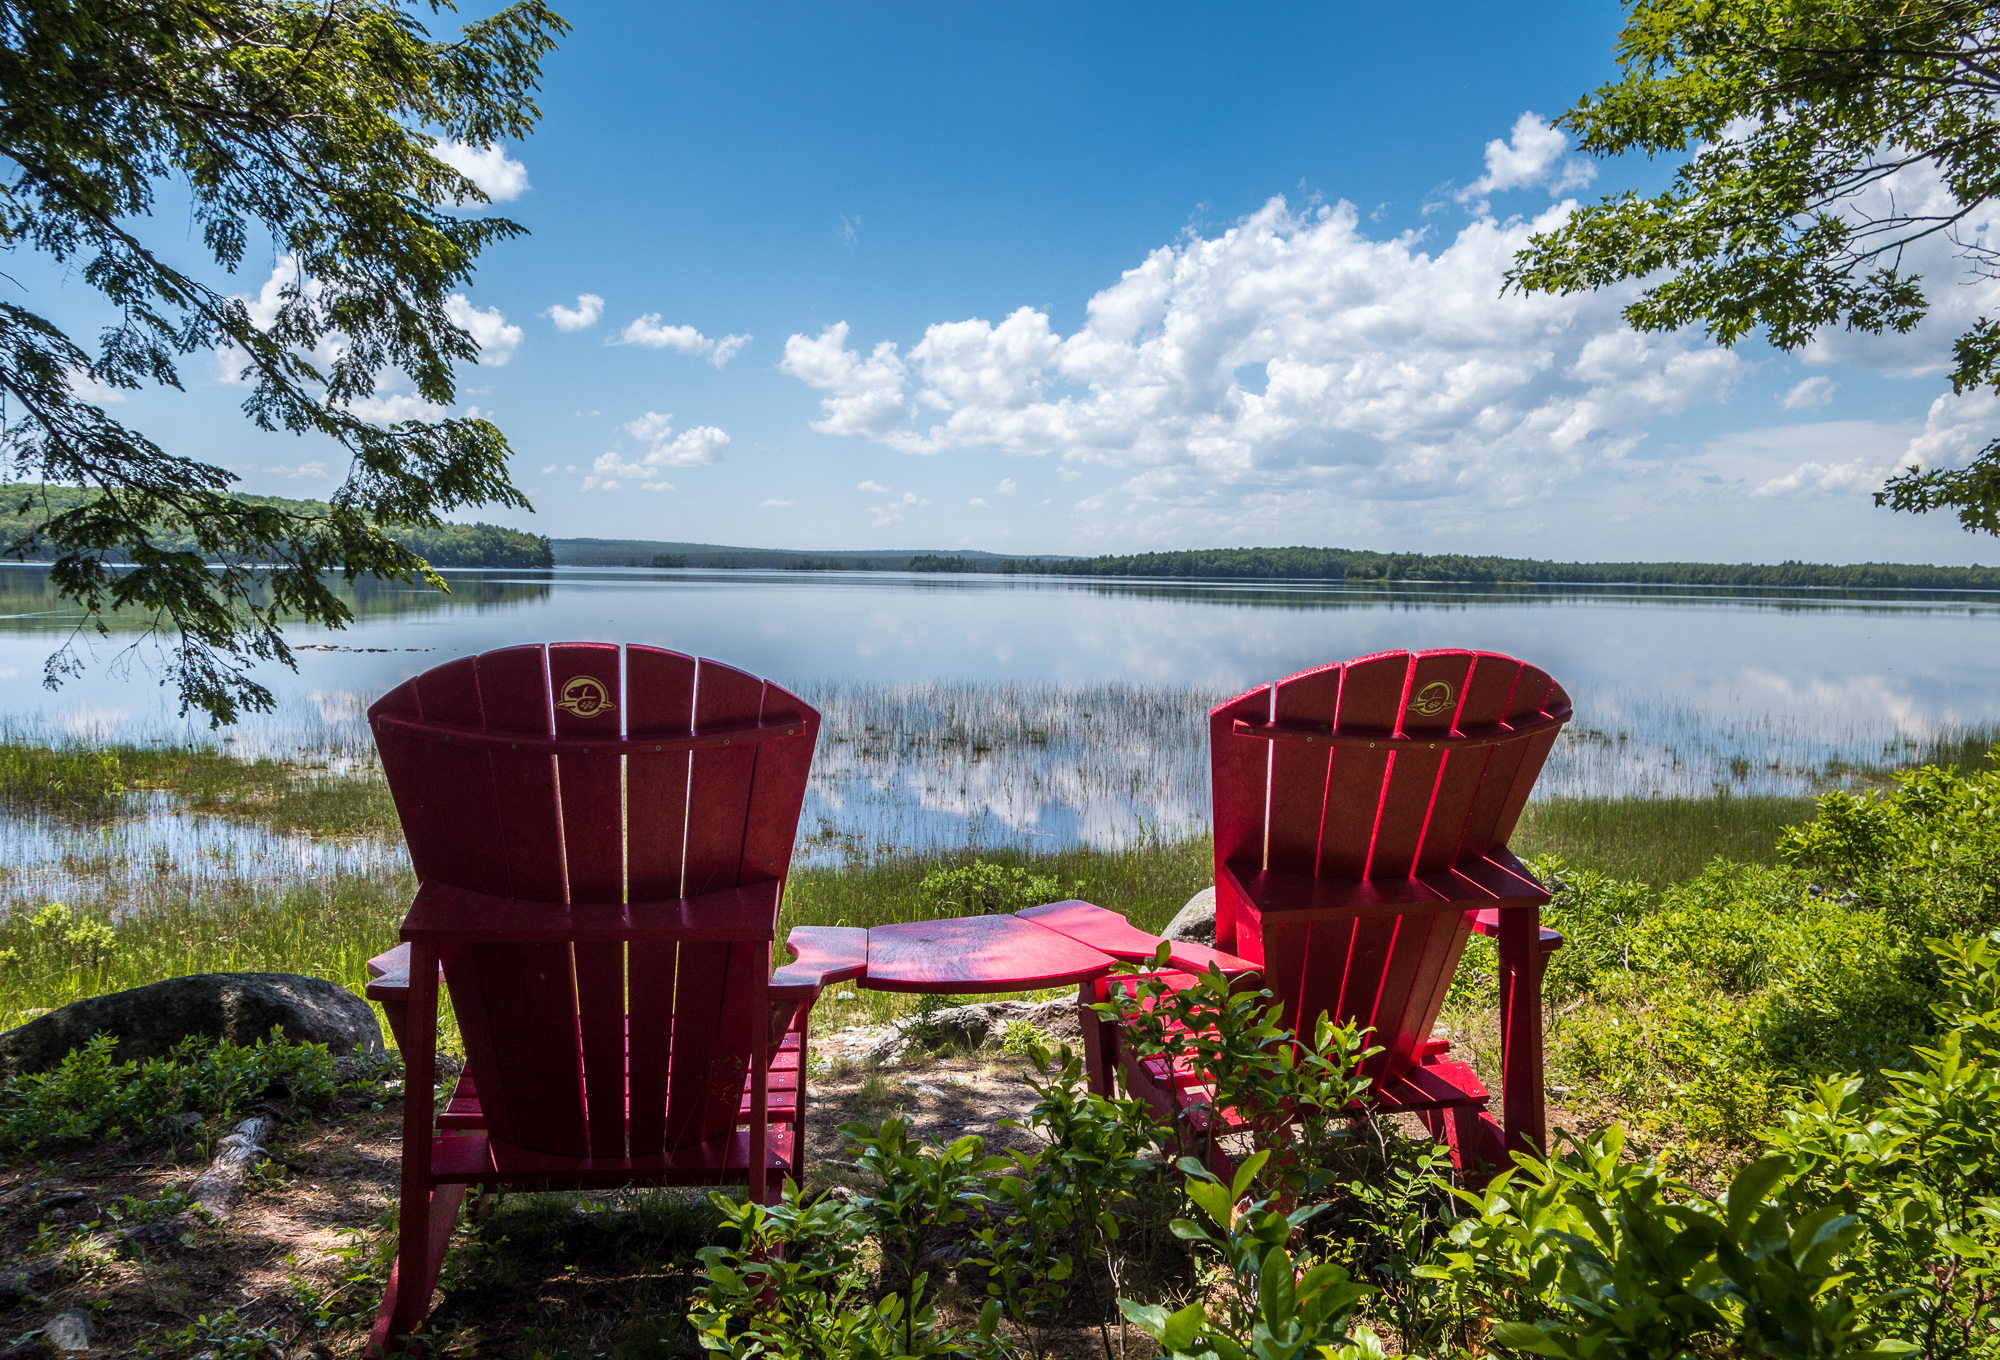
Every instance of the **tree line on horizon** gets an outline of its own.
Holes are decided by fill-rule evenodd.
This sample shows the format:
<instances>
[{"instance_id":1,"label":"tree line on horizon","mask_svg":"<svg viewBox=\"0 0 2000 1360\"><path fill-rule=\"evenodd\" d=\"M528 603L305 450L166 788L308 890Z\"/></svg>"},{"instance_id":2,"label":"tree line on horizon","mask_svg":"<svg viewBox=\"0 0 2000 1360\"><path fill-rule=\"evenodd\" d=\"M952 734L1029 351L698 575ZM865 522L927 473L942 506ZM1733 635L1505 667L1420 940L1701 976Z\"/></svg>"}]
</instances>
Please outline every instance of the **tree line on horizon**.
<instances>
[{"instance_id":1,"label":"tree line on horizon","mask_svg":"<svg viewBox=\"0 0 2000 1360\"><path fill-rule=\"evenodd\" d=\"M1484 584L1684 585L1872 589L2000 589L2000 568L1884 563L1835 565L1788 561L1779 564L1674 562L1564 562L1455 554L1388 553L1334 548L1291 547L1179 551L1069 559L1012 558L994 562L939 555L920 555L910 559L909 571L1207 579L1395 581Z\"/></svg>"},{"instance_id":2,"label":"tree line on horizon","mask_svg":"<svg viewBox=\"0 0 2000 1360\"><path fill-rule=\"evenodd\" d=\"M382 525L384 535L438 568L545 568L554 566L553 550L548 537L484 523L446 523L436 526ZM51 562L66 550L39 537L36 530L50 517L89 503L102 494L95 489L17 483L0 485L0 560ZM267 507L304 519L324 518L331 509L324 501L287 499L238 493L234 498L245 505ZM150 541L157 550L179 553L196 550L196 539L186 528L161 525Z\"/></svg>"}]
</instances>

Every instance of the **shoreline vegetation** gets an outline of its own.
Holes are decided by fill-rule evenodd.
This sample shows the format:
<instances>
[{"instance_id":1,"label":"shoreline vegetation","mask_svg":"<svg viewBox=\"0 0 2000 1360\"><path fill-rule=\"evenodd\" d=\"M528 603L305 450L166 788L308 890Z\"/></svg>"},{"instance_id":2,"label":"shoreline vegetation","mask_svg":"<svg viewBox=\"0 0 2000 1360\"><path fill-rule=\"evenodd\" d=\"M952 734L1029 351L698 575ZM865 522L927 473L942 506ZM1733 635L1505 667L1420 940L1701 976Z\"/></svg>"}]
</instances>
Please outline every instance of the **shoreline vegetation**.
<instances>
[{"instance_id":1,"label":"shoreline vegetation","mask_svg":"<svg viewBox=\"0 0 2000 1360\"><path fill-rule=\"evenodd\" d=\"M1523 585L1664 586L1878 590L2000 590L2000 568L1887 563L1835 565L1789 561L1777 564L1666 562L1567 562L1456 554L1386 553L1355 549L1298 547L1196 550L1081 558L1058 556L1013 557L986 552L866 551L817 553L676 542L555 538L550 541L557 566L825 572L899 571L940 574L1046 575L1109 578Z\"/></svg>"},{"instance_id":2,"label":"shoreline vegetation","mask_svg":"<svg viewBox=\"0 0 2000 1360\"><path fill-rule=\"evenodd\" d=\"M556 564L549 538L489 524L444 523L438 526L388 526L387 536L439 568L549 568ZM90 489L21 483L0 484L0 560L49 563L59 554L35 540L38 527L51 517L92 501L101 493ZM233 498L249 505L272 507L292 515L320 519L329 508L325 502L240 494ZM161 525L152 545L163 552L189 552L194 547L191 533Z\"/></svg>"}]
</instances>

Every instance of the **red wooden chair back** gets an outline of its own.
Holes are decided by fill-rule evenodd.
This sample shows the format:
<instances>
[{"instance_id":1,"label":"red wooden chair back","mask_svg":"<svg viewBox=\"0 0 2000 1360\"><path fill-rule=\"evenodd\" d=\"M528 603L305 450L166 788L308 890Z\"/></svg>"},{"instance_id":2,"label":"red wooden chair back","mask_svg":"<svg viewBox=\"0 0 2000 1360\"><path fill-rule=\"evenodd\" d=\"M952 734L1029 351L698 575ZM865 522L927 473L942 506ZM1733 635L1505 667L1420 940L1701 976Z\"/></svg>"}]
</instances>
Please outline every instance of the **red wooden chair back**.
<instances>
[{"instance_id":1,"label":"red wooden chair back","mask_svg":"<svg viewBox=\"0 0 2000 1360\"><path fill-rule=\"evenodd\" d=\"M1245 693L1211 710L1218 947L1263 965L1266 985L1284 1002L1286 1024L1310 1036L1321 1013L1371 1026L1385 1051L1369 1070L1380 1079L1399 1077L1421 1060L1456 964L1474 923L1474 911L1398 911L1400 906L1544 896L1505 847L1571 703L1561 687L1540 669L1496 653L1438 650L1382 653L1299 673ZM1276 908L1309 902L1324 910L1287 913Z\"/></svg>"},{"instance_id":2,"label":"red wooden chair back","mask_svg":"<svg viewBox=\"0 0 2000 1360\"><path fill-rule=\"evenodd\" d=\"M562 643L509 648L445 664L402 684L371 708L370 717L419 880L520 903L669 905L677 900L786 878L820 715L786 690L718 663L649 647ZM736 1126L748 1066L752 1007L765 1005L769 945L683 941L678 943L446 944L440 957L488 1131L497 1144L564 1157L643 1158L728 1135Z\"/></svg>"}]
</instances>

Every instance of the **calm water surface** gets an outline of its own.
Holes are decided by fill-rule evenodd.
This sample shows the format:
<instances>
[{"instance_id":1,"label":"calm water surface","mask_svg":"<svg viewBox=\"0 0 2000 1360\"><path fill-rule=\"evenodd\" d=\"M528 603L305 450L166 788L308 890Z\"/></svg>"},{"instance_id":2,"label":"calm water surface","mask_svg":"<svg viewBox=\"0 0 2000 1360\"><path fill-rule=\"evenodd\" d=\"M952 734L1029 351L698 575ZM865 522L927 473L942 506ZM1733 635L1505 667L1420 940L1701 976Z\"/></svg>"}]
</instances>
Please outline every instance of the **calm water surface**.
<instances>
[{"instance_id":1,"label":"calm water surface","mask_svg":"<svg viewBox=\"0 0 2000 1360\"><path fill-rule=\"evenodd\" d=\"M300 653L297 673L266 666L258 675L281 696L278 711L218 735L245 750L366 746L361 710L400 680L449 658L532 640L644 642L713 657L788 685L823 707L828 720L803 829L815 856L901 844L1112 842L1150 828L1179 831L1206 821L1204 709L1231 694L1305 667L1384 649L1460 646L1504 651L1544 666L1570 690L1578 714L1539 787L1540 794L1818 790L1831 762L1882 763L1937 735L2000 723L2000 597L1970 593L1812 591L1103 582L1021 577L556 569L544 572L447 572L453 594L372 584L353 596L357 620L348 630L288 629ZM134 622L121 622L109 639L82 638L39 567L0 568L0 715L15 733L89 739L214 739L178 718L160 686L159 652ZM73 636L90 669L52 694L39 685L49 652Z\"/></svg>"}]
</instances>

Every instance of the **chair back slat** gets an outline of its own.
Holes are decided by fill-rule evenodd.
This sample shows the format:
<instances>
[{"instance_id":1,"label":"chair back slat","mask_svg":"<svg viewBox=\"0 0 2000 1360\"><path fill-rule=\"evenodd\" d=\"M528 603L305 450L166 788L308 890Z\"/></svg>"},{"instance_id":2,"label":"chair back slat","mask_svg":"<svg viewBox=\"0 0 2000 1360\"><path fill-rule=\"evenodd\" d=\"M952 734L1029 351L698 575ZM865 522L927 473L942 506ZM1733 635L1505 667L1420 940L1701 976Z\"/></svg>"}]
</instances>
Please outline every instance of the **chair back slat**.
<instances>
[{"instance_id":1,"label":"chair back slat","mask_svg":"<svg viewBox=\"0 0 2000 1360\"><path fill-rule=\"evenodd\" d=\"M483 751L445 749L438 752L400 736L383 745L381 753L418 877L460 882L484 892L507 892L507 866L492 854L491 837L497 815L489 761ZM481 719L476 660L468 658L429 671L392 694L397 709L424 720L479 727Z\"/></svg>"},{"instance_id":2,"label":"chair back slat","mask_svg":"<svg viewBox=\"0 0 2000 1360\"><path fill-rule=\"evenodd\" d=\"M673 1043L664 1138L667 1148L689 1147L722 1132L718 1112L726 1101L732 1128L740 1097L743 1068L747 1061L748 1025L729 1028L732 982L743 973L744 945L681 944L674 997ZM693 895L735 887L742 863L746 824L759 754L758 745L697 749L691 757L684 869L684 893ZM705 657L698 664L694 701L696 728L701 729L755 721L762 711L763 681Z\"/></svg>"},{"instance_id":3,"label":"chair back slat","mask_svg":"<svg viewBox=\"0 0 2000 1360\"><path fill-rule=\"evenodd\" d=\"M573 945L576 1020L582 1062L590 1156L615 1158L625 1156L626 979L623 943ZM624 771L618 758L607 759L587 746L556 758L568 900L577 903L625 901ZM626 707L619 647L605 644L559 644L547 648L554 735L559 739L615 741L620 735Z\"/></svg>"},{"instance_id":4,"label":"chair back slat","mask_svg":"<svg viewBox=\"0 0 2000 1360\"><path fill-rule=\"evenodd\" d=\"M560 805L557 794L555 757L542 753L505 751L488 747L496 819L486 826L487 856L505 867L508 881L498 895L541 901L566 900ZM542 647L515 647L476 657L484 730L535 737L552 735L546 657Z\"/></svg>"},{"instance_id":5,"label":"chair back slat","mask_svg":"<svg viewBox=\"0 0 2000 1360\"><path fill-rule=\"evenodd\" d=\"M1468 862L1505 845L1557 733L1555 728L1494 745L1454 739L1565 712L1569 699L1542 671L1497 654L1448 649L1378 654L1288 677L1266 690L1251 691L1211 711L1211 731L1217 862L1244 879L1261 869L1351 883L1391 884ZM1383 1050L1366 1069L1379 1078L1399 1077L1419 1060L1471 928L1470 913L1350 916L1302 923L1242 903L1243 919L1232 921L1218 888L1218 942L1263 966L1266 985L1284 1005L1286 1023L1310 1037L1321 1014L1371 1027ZM1262 724L1268 716L1277 737L1235 733L1237 719ZM1336 746L1307 739L1318 733L1347 740Z\"/></svg>"},{"instance_id":6,"label":"chair back slat","mask_svg":"<svg viewBox=\"0 0 2000 1360\"><path fill-rule=\"evenodd\" d=\"M796 838L795 829L801 809L819 724L819 715L800 699L768 681L764 686L761 716L763 723L799 721L803 729L803 739L768 742L756 747L756 767L746 820L744 848L736 886L786 879Z\"/></svg>"},{"instance_id":7,"label":"chair back slat","mask_svg":"<svg viewBox=\"0 0 2000 1360\"><path fill-rule=\"evenodd\" d=\"M1319 854L1326 799L1329 757L1327 748L1290 743L1270 743L1267 747L1270 763L1265 866L1274 871L1312 875ZM1342 668L1335 666L1302 672L1279 683L1274 690L1272 717L1274 721L1328 722L1335 710L1342 681Z\"/></svg>"},{"instance_id":8,"label":"chair back slat","mask_svg":"<svg viewBox=\"0 0 2000 1360\"><path fill-rule=\"evenodd\" d=\"M1460 862L1474 806L1495 748L1483 747L1448 752L1445 770L1432 805L1430 821L1415 867L1418 876L1441 871ZM1504 718L1522 663L1495 653L1473 653L1458 705L1457 730L1485 730L1498 724ZM1488 846L1469 851L1463 858L1477 857Z\"/></svg>"},{"instance_id":9,"label":"chair back slat","mask_svg":"<svg viewBox=\"0 0 2000 1360\"><path fill-rule=\"evenodd\" d=\"M759 750L753 744L693 751L684 892L690 896L736 887L741 869L747 817ZM699 664L695 699L697 727L702 729L756 721L761 714L763 681L705 657Z\"/></svg>"},{"instance_id":10,"label":"chair back slat","mask_svg":"<svg viewBox=\"0 0 2000 1360\"><path fill-rule=\"evenodd\" d=\"M1308 956L1297 1014L1302 1033L1310 1036L1323 1012L1369 1024L1381 976L1397 937L1395 919L1314 922L1307 941ZM1346 745L1333 751L1317 870L1321 878L1357 879L1366 878L1397 756L1386 750ZM1346 663L1331 727L1334 733L1395 731L1409 676L1409 654L1395 651ZM1321 712L1310 716L1323 723L1328 715Z\"/></svg>"},{"instance_id":11,"label":"chair back slat","mask_svg":"<svg viewBox=\"0 0 2000 1360\"><path fill-rule=\"evenodd\" d=\"M632 834L628 838L630 901L670 900L682 896L682 863L687 815L688 760L685 754L675 757L660 755L628 762L627 805ZM627 732L633 740L649 735L679 737L692 731L696 662L691 656L660 649L634 646L627 648Z\"/></svg>"},{"instance_id":12,"label":"chair back slat","mask_svg":"<svg viewBox=\"0 0 2000 1360\"><path fill-rule=\"evenodd\" d=\"M404 684L370 710L420 880L523 901L593 903L674 899L784 878L819 722L817 713L787 692L725 666L651 648L564 644L507 649L447 664ZM771 946L755 944L446 944L440 953L489 1133L498 1143L563 1157L645 1157L732 1133L748 1068L751 1022L766 1001ZM639 755L645 735L685 737L750 722L767 713L799 722L798 737ZM522 752L493 737L514 735L557 744ZM396 717L430 726L429 735L398 730ZM435 727L464 728L473 738L455 742Z\"/></svg>"},{"instance_id":13,"label":"chair back slat","mask_svg":"<svg viewBox=\"0 0 2000 1360\"><path fill-rule=\"evenodd\" d=\"M1470 810L1455 863L1464 863L1505 844L1513 823L1504 821L1519 779L1525 778L1531 787L1553 738L1549 742L1533 739L1493 747ZM1531 666L1519 665L1502 720L1512 722L1538 716L1553 684L1545 673Z\"/></svg>"},{"instance_id":14,"label":"chair back slat","mask_svg":"<svg viewBox=\"0 0 2000 1360\"><path fill-rule=\"evenodd\" d=\"M1235 720L1269 721L1272 689L1268 685L1246 692L1214 708L1210 718L1210 737L1214 851L1216 867L1231 863L1263 865L1265 809L1272 744L1233 736ZM1240 946L1234 903L1219 885L1217 892L1217 948L1248 958ZM1226 877L1219 872L1214 881L1223 885Z\"/></svg>"},{"instance_id":15,"label":"chair back slat","mask_svg":"<svg viewBox=\"0 0 2000 1360\"><path fill-rule=\"evenodd\" d=\"M588 748L557 757L562 823L562 841L569 901L605 903L625 901L624 858L623 772L617 760L586 754ZM605 644L561 644L547 649L555 737L562 739L600 738L614 742L622 733L624 702L619 647Z\"/></svg>"},{"instance_id":16,"label":"chair back slat","mask_svg":"<svg viewBox=\"0 0 2000 1360\"><path fill-rule=\"evenodd\" d=\"M1405 748L1395 753L1370 858L1369 877L1384 879L1409 877L1431 828L1431 817L1449 755L1448 741L1435 750ZM1403 736L1449 738L1471 661L1463 651L1419 653L1412 659L1395 729Z\"/></svg>"},{"instance_id":17,"label":"chair back slat","mask_svg":"<svg viewBox=\"0 0 2000 1360\"><path fill-rule=\"evenodd\" d=\"M665 1123L679 951L671 944L638 944L628 947L630 1026L630 1114L627 1134L633 1156L655 1155L665 1147ZM627 763L628 887L632 901L669 900L680 896L686 831L689 756L654 755ZM682 736L693 730L697 663L693 657L661 649L633 646L626 650L626 729L634 741L647 735Z\"/></svg>"}]
</instances>

